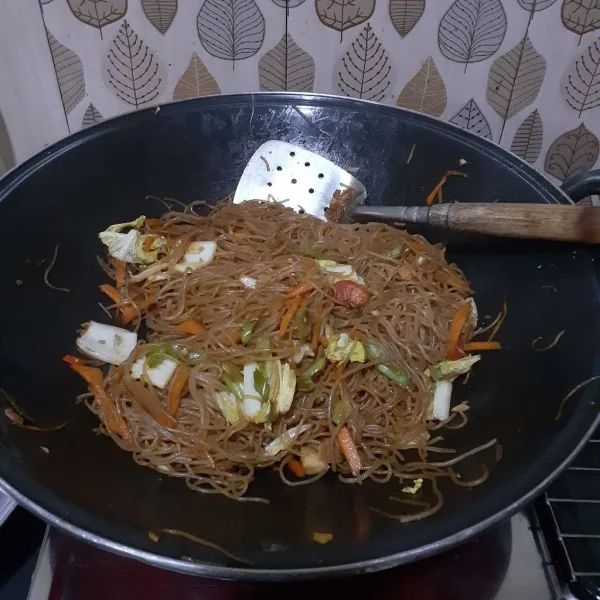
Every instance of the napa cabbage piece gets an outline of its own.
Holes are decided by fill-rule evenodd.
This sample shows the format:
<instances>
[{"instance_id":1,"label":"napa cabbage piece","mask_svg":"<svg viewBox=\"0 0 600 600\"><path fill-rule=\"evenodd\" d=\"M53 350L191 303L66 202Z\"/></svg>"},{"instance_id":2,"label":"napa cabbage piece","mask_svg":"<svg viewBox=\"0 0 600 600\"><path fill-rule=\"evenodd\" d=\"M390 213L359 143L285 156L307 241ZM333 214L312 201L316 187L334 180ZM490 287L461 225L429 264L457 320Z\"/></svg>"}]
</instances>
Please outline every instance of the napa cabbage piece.
<instances>
[{"instance_id":1,"label":"napa cabbage piece","mask_svg":"<svg viewBox=\"0 0 600 600\"><path fill-rule=\"evenodd\" d=\"M340 263L330 260L316 260L320 268L327 273L330 278L335 281L344 280L350 280L364 286L365 282L363 278L357 274L353 267L350 265Z\"/></svg>"},{"instance_id":2,"label":"napa cabbage piece","mask_svg":"<svg viewBox=\"0 0 600 600\"><path fill-rule=\"evenodd\" d=\"M134 221L112 225L104 231L99 233L99 238L103 244L107 246L109 254L114 258L128 263L141 264L152 264L158 260L158 254L166 242L163 237L151 234L142 234L138 231L144 224L146 217L141 215ZM129 229L128 233L124 233L125 229Z\"/></svg>"}]
</instances>

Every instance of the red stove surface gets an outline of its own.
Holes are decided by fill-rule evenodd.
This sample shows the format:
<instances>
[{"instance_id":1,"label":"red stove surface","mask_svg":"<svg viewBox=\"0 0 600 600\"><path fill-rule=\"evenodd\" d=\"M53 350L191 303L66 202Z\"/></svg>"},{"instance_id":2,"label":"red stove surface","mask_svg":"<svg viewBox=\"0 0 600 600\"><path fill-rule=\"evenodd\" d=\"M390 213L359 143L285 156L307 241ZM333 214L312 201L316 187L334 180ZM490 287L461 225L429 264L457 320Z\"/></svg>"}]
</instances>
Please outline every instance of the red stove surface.
<instances>
[{"instance_id":1,"label":"red stove surface","mask_svg":"<svg viewBox=\"0 0 600 600\"><path fill-rule=\"evenodd\" d=\"M281 599L288 596L324 598L331 597L383 600L489 600L500 597L512 600L543 600L550 597L547 585L532 588L531 569L540 569L541 560L534 547L534 556L523 554L523 531L531 537L524 516L520 517L495 528L473 541L447 553L413 564L382 572L348 578L308 582L248 583L214 580L173 573L108 553L51 529L39 560L49 562L50 581L40 587L39 582L44 568L38 564L29 600L99 600L240 600L254 598L262 600ZM515 567L524 574L506 589ZM537 561L537 565L524 566L525 561ZM519 527L515 527L516 519L521 519Z\"/></svg>"}]
</instances>

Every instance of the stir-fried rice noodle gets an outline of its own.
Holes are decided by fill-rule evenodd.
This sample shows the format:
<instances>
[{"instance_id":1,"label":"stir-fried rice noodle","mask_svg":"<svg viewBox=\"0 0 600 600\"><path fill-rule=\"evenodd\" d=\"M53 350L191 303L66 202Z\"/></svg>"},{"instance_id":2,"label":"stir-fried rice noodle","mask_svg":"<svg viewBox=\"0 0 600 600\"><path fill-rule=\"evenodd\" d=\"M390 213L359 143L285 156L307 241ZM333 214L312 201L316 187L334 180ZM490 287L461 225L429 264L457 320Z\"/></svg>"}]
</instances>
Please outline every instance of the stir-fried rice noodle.
<instances>
[{"instance_id":1,"label":"stir-fried rice noodle","mask_svg":"<svg viewBox=\"0 0 600 600\"><path fill-rule=\"evenodd\" d=\"M280 204L249 202L239 205L223 202L210 212L201 204L192 205L183 212L170 212L141 231L164 237L167 241L155 265L128 265L128 275L121 295L138 309L142 326L139 344L122 366L111 367L103 385L131 433L129 441L101 426L120 447L132 453L137 463L183 479L191 489L243 500L258 469L271 467L278 471L284 484L305 485L324 475L324 471L298 479L285 467L292 458L299 460L304 446L314 450L344 482L401 480L403 486L421 477L434 493L435 503L424 503L406 495L418 509L408 520L433 513L444 503L436 480L443 476L463 485L474 485L480 481L461 483L448 457L458 456L442 442L444 426L465 426L467 418L464 402L444 423L431 419L433 384L425 372L428 367L446 359L449 327L458 309L471 292L459 268L446 262L443 247L382 224L336 224L296 213ZM409 377L406 390L377 369L378 361L367 358L365 362L327 363L313 378L312 390L296 389L290 410L281 415L271 415L266 423L252 423L242 417L230 425L216 403L215 393L227 390L222 378L225 362L241 371L247 363L276 359L293 364L298 376L323 355L325 331L346 332L350 338L379 346L386 360ZM131 366L139 357L160 351L169 342L178 342L176 360L191 371L175 416L169 417L169 385L164 390L131 378ZM331 276L319 267L316 257L352 266L364 280L369 299L359 308L345 308L333 297ZM217 248L213 261L205 267L181 273L173 267L182 260L190 241L216 240ZM310 282L313 288L302 296L302 321L294 319L281 338L278 331L290 302L285 295L301 282ZM345 426L356 446L362 469L354 475L338 444L338 432ZM275 455L267 454L264 447L294 426L301 432ZM293 359L301 343L312 347L315 320L318 324L318 352L295 365ZM196 336L178 332L176 327L187 320L201 324L205 332ZM244 346L239 339L240 328L251 319L259 319ZM88 395L84 401L96 414L103 414L97 402ZM342 416L333 421L334 407L343 406ZM156 414L163 414L166 425L157 423ZM256 281L254 290L242 281ZM107 268L114 279L113 262Z\"/></svg>"}]
</instances>

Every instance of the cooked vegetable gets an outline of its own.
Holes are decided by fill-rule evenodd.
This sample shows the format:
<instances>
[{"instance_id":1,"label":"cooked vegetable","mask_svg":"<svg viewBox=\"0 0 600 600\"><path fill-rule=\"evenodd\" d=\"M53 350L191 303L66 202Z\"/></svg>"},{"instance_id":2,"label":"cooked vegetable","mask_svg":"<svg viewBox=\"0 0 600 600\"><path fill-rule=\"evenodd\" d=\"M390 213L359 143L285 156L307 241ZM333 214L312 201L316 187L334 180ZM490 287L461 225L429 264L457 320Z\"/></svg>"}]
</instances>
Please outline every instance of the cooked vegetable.
<instances>
[{"instance_id":1,"label":"cooked vegetable","mask_svg":"<svg viewBox=\"0 0 600 600\"><path fill-rule=\"evenodd\" d=\"M198 241L190 243L183 258L182 262L175 265L175 269L180 272L184 272L187 270L195 270L209 265L214 259L217 247L216 242L212 241Z\"/></svg>"},{"instance_id":2,"label":"cooked vegetable","mask_svg":"<svg viewBox=\"0 0 600 600\"><path fill-rule=\"evenodd\" d=\"M215 393L215 400L219 408L223 415L230 424L234 424L240 419L240 414L236 397L233 393L224 391Z\"/></svg>"},{"instance_id":3,"label":"cooked vegetable","mask_svg":"<svg viewBox=\"0 0 600 600\"><path fill-rule=\"evenodd\" d=\"M279 375L279 384L277 393L274 399L274 409L276 414L285 414L290 410L294 397L296 386L296 372L286 363L281 364L280 361L275 361L278 363L277 372Z\"/></svg>"},{"instance_id":4,"label":"cooked vegetable","mask_svg":"<svg viewBox=\"0 0 600 600\"><path fill-rule=\"evenodd\" d=\"M320 451L308 446L302 446L300 452L302 465L307 476L317 474L329 468L328 464L321 456Z\"/></svg>"},{"instance_id":5,"label":"cooked vegetable","mask_svg":"<svg viewBox=\"0 0 600 600\"><path fill-rule=\"evenodd\" d=\"M305 356L314 357L314 353L311 347L307 344L302 344L297 349L293 356L294 363L297 365L301 363Z\"/></svg>"},{"instance_id":6,"label":"cooked vegetable","mask_svg":"<svg viewBox=\"0 0 600 600\"><path fill-rule=\"evenodd\" d=\"M314 288L313 284L309 282L303 282L288 291L286 295L286 298L290 299L295 297L299 295L303 295L313 290Z\"/></svg>"},{"instance_id":7,"label":"cooked vegetable","mask_svg":"<svg viewBox=\"0 0 600 600\"><path fill-rule=\"evenodd\" d=\"M402 388L408 389L410 383L408 375L404 369L392 363L383 362L375 366L379 371ZM384 352L378 345L370 341L365 342L365 347L368 358L372 361L381 361L385 360Z\"/></svg>"},{"instance_id":8,"label":"cooked vegetable","mask_svg":"<svg viewBox=\"0 0 600 600\"><path fill-rule=\"evenodd\" d=\"M137 334L128 330L91 321L83 325L83 331L76 343L79 349L86 354L101 361L116 365L120 365L126 360L137 344Z\"/></svg>"},{"instance_id":9,"label":"cooked vegetable","mask_svg":"<svg viewBox=\"0 0 600 600\"><path fill-rule=\"evenodd\" d=\"M249 342L252 337L254 329L259 320L255 318L247 318L242 326L240 334L240 340L243 345L245 345Z\"/></svg>"},{"instance_id":10,"label":"cooked vegetable","mask_svg":"<svg viewBox=\"0 0 600 600\"><path fill-rule=\"evenodd\" d=\"M288 306L281 321L278 334L281 339L285 334L296 312L299 308L302 302L302 296L297 296L289 301Z\"/></svg>"},{"instance_id":11,"label":"cooked vegetable","mask_svg":"<svg viewBox=\"0 0 600 600\"><path fill-rule=\"evenodd\" d=\"M254 423L263 423L268 419L270 411L270 401L264 401L260 392L255 388L254 377L255 373L259 368L258 363L249 363L244 366L243 373L243 399L242 403L244 416L250 421Z\"/></svg>"},{"instance_id":12,"label":"cooked vegetable","mask_svg":"<svg viewBox=\"0 0 600 600\"><path fill-rule=\"evenodd\" d=\"M351 265L341 264L331 260L317 260L318 265L322 270L326 271L328 275L333 281L346 280L352 281L361 285L366 284L363 278L359 276Z\"/></svg>"},{"instance_id":13,"label":"cooked vegetable","mask_svg":"<svg viewBox=\"0 0 600 600\"><path fill-rule=\"evenodd\" d=\"M465 173L453 170L449 170L443 175L441 179L432 190L427 197L426 202L427 205L431 205L436 197L438 195L441 204L441 191L449 176L457 176L465 178L469 176Z\"/></svg>"},{"instance_id":14,"label":"cooked vegetable","mask_svg":"<svg viewBox=\"0 0 600 600\"><path fill-rule=\"evenodd\" d=\"M127 441L130 441L131 435L128 426L117 410L113 401L108 395L102 387L103 379L102 372L98 368L84 366L75 364L69 366L82 377L89 384L89 388L99 406L105 421L106 427L111 431L119 435Z\"/></svg>"},{"instance_id":15,"label":"cooked vegetable","mask_svg":"<svg viewBox=\"0 0 600 600\"><path fill-rule=\"evenodd\" d=\"M446 361L430 366L425 372L426 375L435 381L443 379L453 379L470 371L473 365L481 359L481 355L471 355L464 358L453 361Z\"/></svg>"},{"instance_id":16,"label":"cooked vegetable","mask_svg":"<svg viewBox=\"0 0 600 600\"><path fill-rule=\"evenodd\" d=\"M503 308L502 315L492 330L488 338L488 341L492 341L502 326L507 316L507 305L506 300L503 304Z\"/></svg>"},{"instance_id":17,"label":"cooked vegetable","mask_svg":"<svg viewBox=\"0 0 600 600\"><path fill-rule=\"evenodd\" d=\"M138 230L144 225L145 217L142 216L132 222L113 225L99 234L99 239L107 246L110 256L116 259L127 263L148 264L152 264L158 259L158 255L164 244L164 239L159 236L147 234L141 234ZM122 233L123 229L130 229L128 233ZM148 246L147 240L150 238L151 242Z\"/></svg>"},{"instance_id":18,"label":"cooked vegetable","mask_svg":"<svg viewBox=\"0 0 600 600\"><path fill-rule=\"evenodd\" d=\"M176 330L179 332L197 336L202 336L204 333L204 327L199 322L192 320L187 320L176 326Z\"/></svg>"},{"instance_id":19,"label":"cooked vegetable","mask_svg":"<svg viewBox=\"0 0 600 600\"><path fill-rule=\"evenodd\" d=\"M502 348L500 342L496 341L484 341L482 342L470 342L463 345L463 350L468 352L473 351L484 351L501 350Z\"/></svg>"},{"instance_id":20,"label":"cooked vegetable","mask_svg":"<svg viewBox=\"0 0 600 600\"><path fill-rule=\"evenodd\" d=\"M293 472L296 477L301 478L305 478L306 474L302 463L295 459L291 459L287 464L288 468Z\"/></svg>"},{"instance_id":21,"label":"cooked vegetable","mask_svg":"<svg viewBox=\"0 0 600 600\"><path fill-rule=\"evenodd\" d=\"M126 324L133 320L138 314L136 309L131 303L123 303L121 297L120 292L114 287L108 284L99 285L99 289L111 299L118 307L122 314L122 320L123 324Z\"/></svg>"},{"instance_id":22,"label":"cooked vegetable","mask_svg":"<svg viewBox=\"0 0 600 600\"><path fill-rule=\"evenodd\" d=\"M324 369L326 364L326 360L324 356L323 356L310 365L305 371L300 374L297 381L298 388L303 391L308 391L314 387L313 378Z\"/></svg>"},{"instance_id":23,"label":"cooked vegetable","mask_svg":"<svg viewBox=\"0 0 600 600\"><path fill-rule=\"evenodd\" d=\"M394 248L388 253L388 257L393 259L397 258L401 255L402 251L402 246L398 246Z\"/></svg>"},{"instance_id":24,"label":"cooked vegetable","mask_svg":"<svg viewBox=\"0 0 600 600\"><path fill-rule=\"evenodd\" d=\"M183 391L189 379L189 372L186 368L180 367L177 371L173 380L169 394L169 412L174 418L177 414L181 401Z\"/></svg>"},{"instance_id":25,"label":"cooked vegetable","mask_svg":"<svg viewBox=\"0 0 600 600\"><path fill-rule=\"evenodd\" d=\"M270 456L275 456L289 447L297 437L309 429L310 429L310 425L304 424L305 425L292 427L274 440L265 446L265 453Z\"/></svg>"},{"instance_id":26,"label":"cooked vegetable","mask_svg":"<svg viewBox=\"0 0 600 600\"><path fill-rule=\"evenodd\" d=\"M320 544L326 544L330 542L333 538L333 535L330 533L324 533L314 532L312 537L314 541Z\"/></svg>"},{"instance_id":27,"label":"cooked vegetable","mask_svg":"<svg viewBox=\"0 0 600 600\"><path fill-rule=\"evenodd\" d=\"M432 405L432 418L440 420L444 420L449 419L452 390L453 385L451 381L445 380L440 380L435 383L433 400Z\"/></svg>"},{"instance_id":28,"label":"cooked vegetable","mask_svg":"<svg viewBox=\"0 0 600 600\"><path fill-rule=\"evenodd\" d=\"M146 375L150 383L160 389L166 389L178 366L176 361L163 354L156 353L152 355L143 357L135 361L132 365L130 375L133 379L140 380Z\"/></svg>"},{"instance_id":29,"label":"cooked vegetable","mask_svg":"<svg viewBox=\"0 0 600 600\"><path fill-rule=\"evenodd\" d=\"M471 304L467 302L463 302L460 306L455 315L449 329L447 349L447 358L450 360L455 360L461 358L460 348L461 338L463 330L469 316L471 309Z\"/></svg>"},{"instance_id":30,"label":"cooked vegetable","mask_svg":"<svg viewBox=\"0 0 600 600\"><path fill-rule=\"evenodd\" d=\"M340 428L338 435L338 443L343 454L348 464L353 475L357 476L362 468L362 466L359 454L355 444L347 428L345 426Z\"/></svg>"},{"instance_id":31,"label":"cooked vegetable","mask_svg":"<svg viewBox=\"0 0 600 600\"><path fill-rule=\"evenodd\" d=\"M250 289L255 289L257 285L257 280L251 277L247 276L240 276L240 281L245 288Z\"/></svg>"}]
</instances>

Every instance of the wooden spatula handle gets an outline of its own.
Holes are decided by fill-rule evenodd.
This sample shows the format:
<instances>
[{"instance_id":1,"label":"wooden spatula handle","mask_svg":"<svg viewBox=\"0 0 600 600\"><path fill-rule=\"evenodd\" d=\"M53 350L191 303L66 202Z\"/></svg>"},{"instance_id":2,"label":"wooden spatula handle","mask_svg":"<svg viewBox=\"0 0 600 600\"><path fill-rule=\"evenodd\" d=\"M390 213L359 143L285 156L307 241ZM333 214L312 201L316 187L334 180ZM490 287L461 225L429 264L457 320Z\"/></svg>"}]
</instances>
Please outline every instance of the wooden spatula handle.
<instances>
[{"instance_id":1,"label":"wooden spatula handle","mask_svg":"<svg viewBox=\"0 0 600 600\"><path fill-rule=\"evenodd\" d=\"M565 241L596 244L600 242L600 207L585 205L483 203L455 203L429 206L405 206L391 207L356 205L350 210L348 216L358 222L375 221L426 224L451 229L507 237Z\"/></svg>"},{"instance_id":2,"label":"wooden spatula handle","mask_svg":"<svg viewBox=\"0 0 600 600\"><path fill-rule=\"evenodd\" d=\"M530 204L456 203L430 207L428 220L431 224L458 230L482 233L498 236L590 243L600 243L600 207L586 205Z\"/></svg>"}]
</instances>

